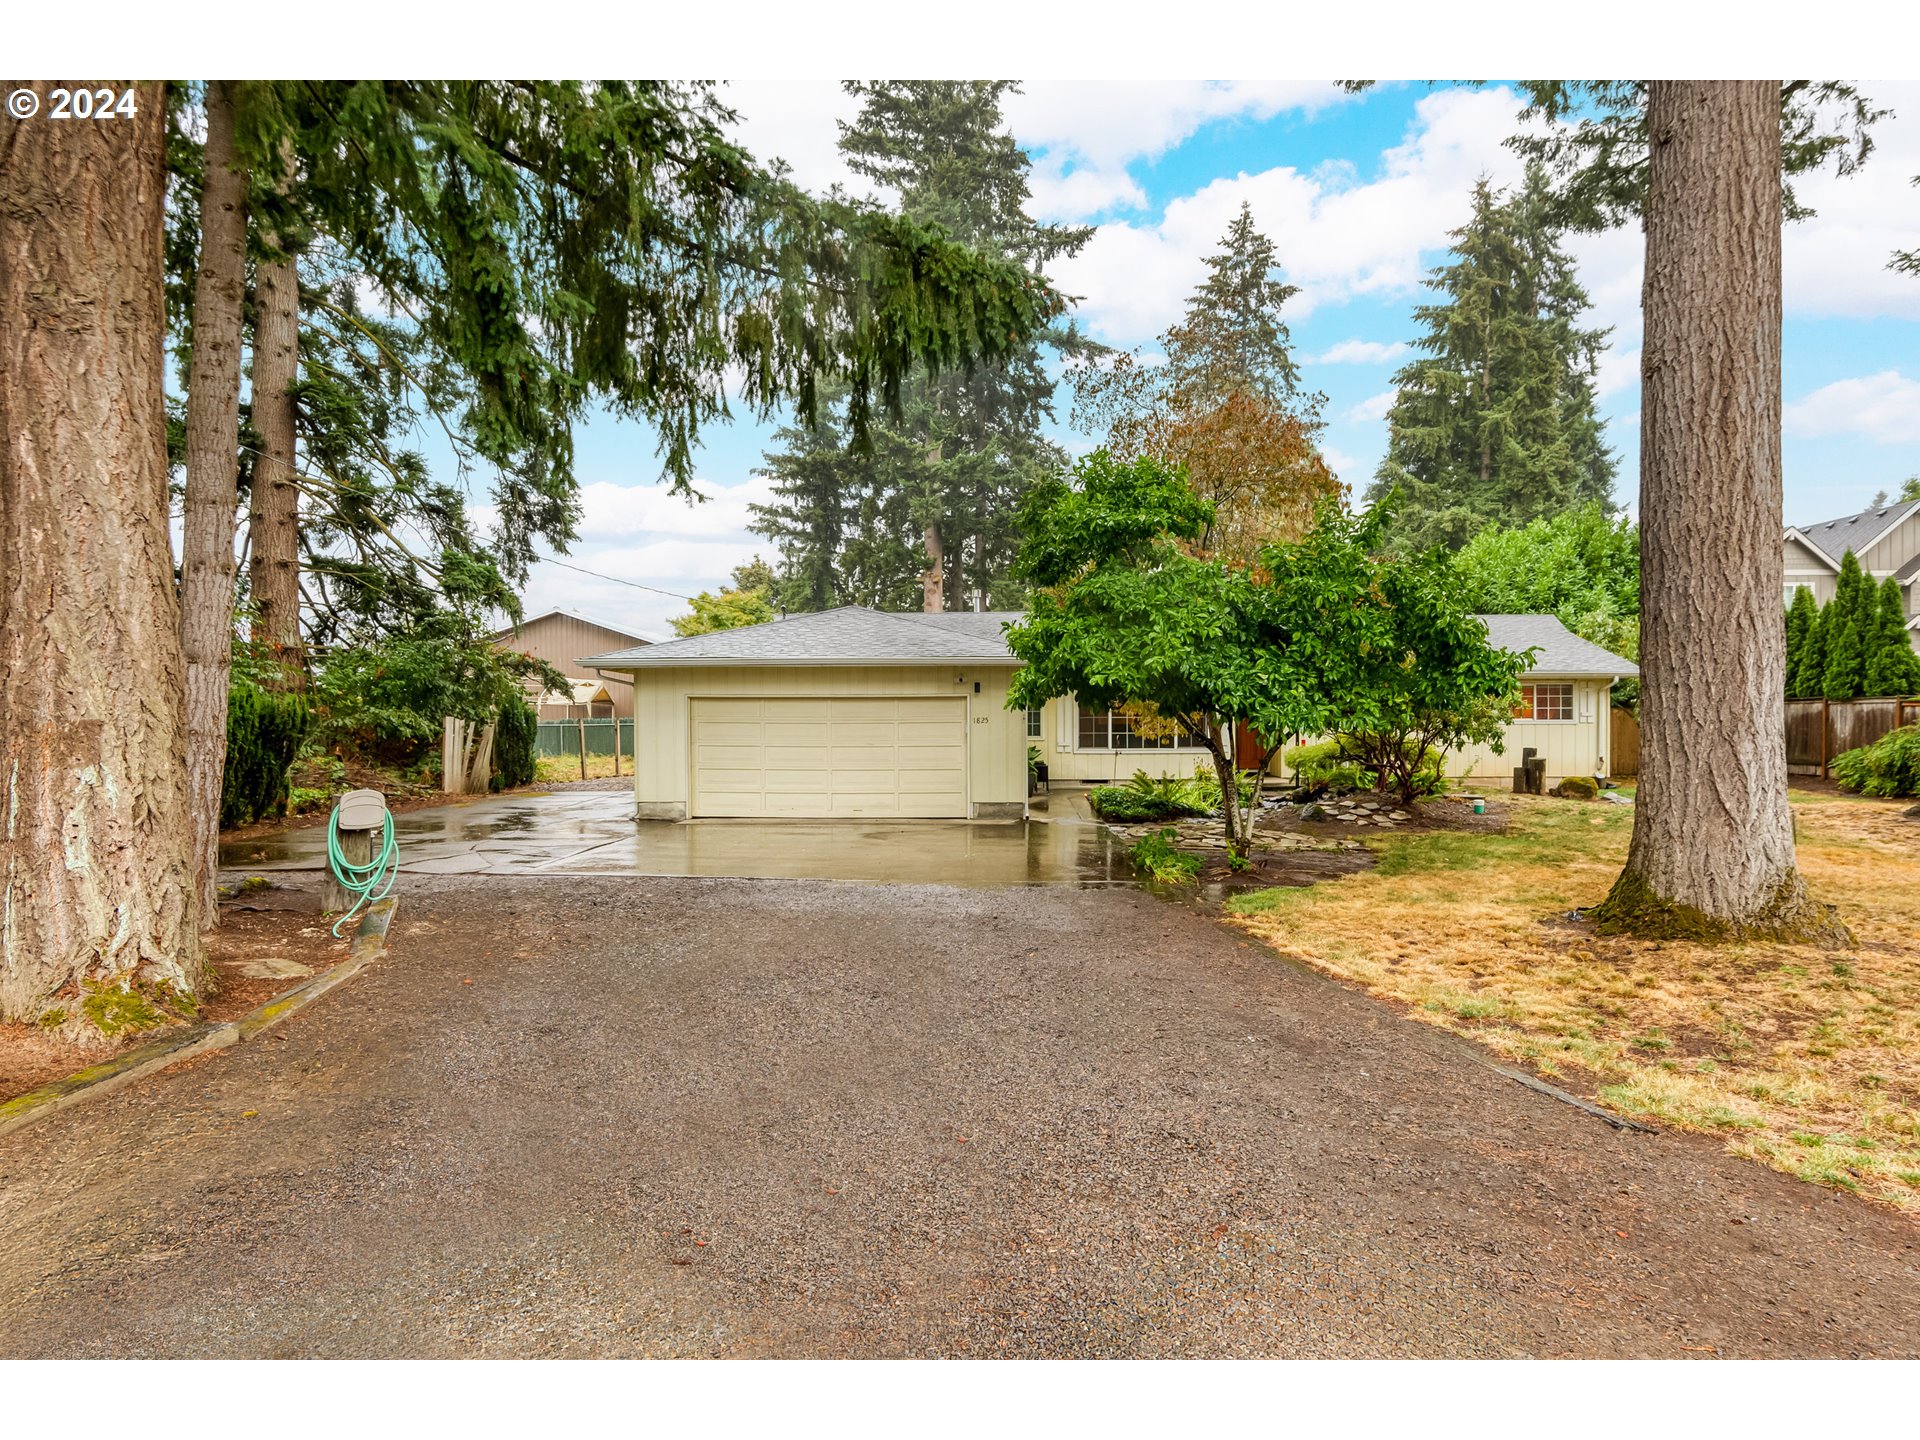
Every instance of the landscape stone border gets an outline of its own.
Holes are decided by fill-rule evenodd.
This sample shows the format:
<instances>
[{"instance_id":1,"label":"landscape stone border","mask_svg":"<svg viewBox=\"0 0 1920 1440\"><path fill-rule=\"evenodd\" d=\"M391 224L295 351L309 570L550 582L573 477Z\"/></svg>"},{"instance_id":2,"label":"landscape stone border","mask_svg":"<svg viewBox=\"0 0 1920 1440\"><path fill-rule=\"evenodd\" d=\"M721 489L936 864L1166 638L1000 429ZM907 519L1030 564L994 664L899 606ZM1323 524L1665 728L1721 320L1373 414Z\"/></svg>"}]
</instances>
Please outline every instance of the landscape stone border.
<instances>
[{"instance_id":1,"label":"landscape stone border","mask_svg":"<svg viewBox=\"0 0 1920 1440\"><path fill-rule=\"evenodd\" d=\"M82 1071L0 1104L0 1136L83 1101L97 1098L171 1065L245 1041L276 1026L387 953L387 936L398 898L389 896L372 904L356 929L347 959L234 1020L198 1025L147 1042Z\"/></svg>"}]
</instances>

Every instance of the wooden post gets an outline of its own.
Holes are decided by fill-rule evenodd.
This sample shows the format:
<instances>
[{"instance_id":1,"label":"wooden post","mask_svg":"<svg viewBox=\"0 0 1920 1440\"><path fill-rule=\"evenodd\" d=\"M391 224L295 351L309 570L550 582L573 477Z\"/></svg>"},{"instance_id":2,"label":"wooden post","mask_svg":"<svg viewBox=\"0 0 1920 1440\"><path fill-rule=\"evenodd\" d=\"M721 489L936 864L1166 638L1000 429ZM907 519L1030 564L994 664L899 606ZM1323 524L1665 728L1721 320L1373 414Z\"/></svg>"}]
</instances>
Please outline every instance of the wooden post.
<instances>
[{"instance_id":1,"label":"wooden post","mask_svg":"<svg viewBox=\"0 0 1920 1440\"><path fill-rule=\"evenodd\" d=\"M621 751L622 747L621 720L617 713L612 717L613 731L613 763L614 775L617 779L621 774Z\"/></svg>"},{"instance_id":2,"label":"wooden post","mask_svg":"<svg viewBox=\"0 0 1920 1440\"><path fill-rule=\"evenodd\" d=\"M1822 700L1821 725L1820 774L1823 779L1828 777L1828 762L1830 743L1829 730L1830 703L1824 696Z\"/></svg>"},{"instance_id":3,"label":"wooden post","mask_svg":"<svg viewBox=\"0 0 1920 1440\"><path fill-rule=\"evenodd\" d=\"M346 860L354 864L364 866L371 863L373 853L372 842L373 831L361 829L344 829L339 832L341 849ZM354 902L354 898L338 883L330 861L324 873L323 908L324 913L338 914L346 911Z\"/></svg>"},{"instance_id":4,"label":"wooden post","mask_svg":"<svg viewBox=\"0 0 1920 1440\"><path fill-rule=\"evenodd\" d=\"M583 781L588 778L585 722L584 717L579 717L578 722L578 738L580 769L580 777Z\"/></svg>"}]
</instances>

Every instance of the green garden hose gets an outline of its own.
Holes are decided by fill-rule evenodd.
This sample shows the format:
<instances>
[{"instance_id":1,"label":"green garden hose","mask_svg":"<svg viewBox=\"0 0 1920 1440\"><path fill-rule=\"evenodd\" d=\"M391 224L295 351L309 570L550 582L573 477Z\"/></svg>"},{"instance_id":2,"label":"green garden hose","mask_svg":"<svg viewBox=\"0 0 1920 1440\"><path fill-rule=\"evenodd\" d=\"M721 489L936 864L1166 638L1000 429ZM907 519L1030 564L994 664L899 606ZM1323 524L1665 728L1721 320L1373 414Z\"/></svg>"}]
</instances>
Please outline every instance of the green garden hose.
<instances>
[{"instance_id":1,"label":"green garden hose","mask_svg":"<svg viewBox=\"0 0 1920 1440\"><path fill-rule=\"evenodd\" d=\"M369 863L361 865L347 859L340 844L338 820L339 814L337 806L328 822L328 858L335 879L343 889L356 897L352 906L335 922L332 931L335 938L340 938L342 927L367 904L384 897L391 888L397 875L397 846L391 813L386 814L381 842Z\"/></svg>"}]
</instances>

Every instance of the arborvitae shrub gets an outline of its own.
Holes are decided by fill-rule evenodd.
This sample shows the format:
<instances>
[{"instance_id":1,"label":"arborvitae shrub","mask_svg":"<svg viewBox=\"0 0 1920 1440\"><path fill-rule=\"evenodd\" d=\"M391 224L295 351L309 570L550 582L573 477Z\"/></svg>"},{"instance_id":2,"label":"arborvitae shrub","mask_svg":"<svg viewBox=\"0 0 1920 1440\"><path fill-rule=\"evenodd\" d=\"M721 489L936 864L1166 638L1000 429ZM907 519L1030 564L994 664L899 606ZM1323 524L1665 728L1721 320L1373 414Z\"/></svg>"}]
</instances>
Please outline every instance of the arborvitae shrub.
<instances>
[{"instance_id":1,"label":"arborvitae shrub","mask_svg":"<svg viewBox=\"0 0 1920 1440\"><path fill-rule=\"evenodd\" d=\"M284 813L288 795L288 770L297 756L309 724L309 710L303 695L274 693L243 680L230 688L225 764L220 809L220 824L223 829Z\"/></svg>"}]
</instances>

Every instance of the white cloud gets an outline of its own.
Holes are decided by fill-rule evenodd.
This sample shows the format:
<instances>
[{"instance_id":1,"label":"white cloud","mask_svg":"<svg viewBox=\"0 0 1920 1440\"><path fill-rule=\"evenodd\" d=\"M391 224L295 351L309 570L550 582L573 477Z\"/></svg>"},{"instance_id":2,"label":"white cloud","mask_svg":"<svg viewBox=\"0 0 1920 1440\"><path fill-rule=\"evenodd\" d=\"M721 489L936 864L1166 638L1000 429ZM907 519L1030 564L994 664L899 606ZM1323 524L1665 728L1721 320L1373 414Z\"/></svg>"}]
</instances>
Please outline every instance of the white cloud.
<instances>
[{"instance_id":1,"label":"white cloud","mask_svg":"<svg viewBox=\"0 0 1920 1440\"><path fill-rule=\"evenodd\" d=\"M1638 385L1640 381L1641 350L1637 347L1625 351L1616 346L1602 352L1598 361L1594 387L1596 398L1603 399Z\"/></svg>"},{"instance_id":2,"label":"white cloud","mask_svg":"<svg viewBox=\"0 0 1920 1440\"><path fill-rule=\"evenodd\" d=\"M1789 313L1846 316L1899 316L1920 320L1920 281L1886 269L1892 251L1920 245L1920 193L1911 182L1920 171L1920 83L1910 80L1890 82L1861 81L1860 89L1876 103L1891 107L1896 115L1875 127L1876 149L1856 174L1842 178L1829 170L1794 181L1797 198L1816 209L1815 219L1787 225L1783 238L1785 304Z\"/></svg>"},{"instance_id":3,"label":"white cloud","mask_svg":"<svg viewBox=\"0 0 1920 1440\"><path fill-rule=\"evenodd\" d=\"M1113 343L1138 343L1168 327L1181 313L1187 296L1204 275L1204 263L1243 202L1251 204L1256 224L1275 241L1286 278L1303 288L1289 306L1289 318L1303 318L1319 305L1339 303L1358 295L1400 295L1417 289L1425 273L1424 253L1445 248L1448 232L1466 219L1472 183L1483 173L1498 185L1518 179L1519 161L1502 142L1513 132L1518 103L1511 90L1443 89L1420 98L1407 138L1381 155L1376 177L1362 182L1347 165L1328 165L1306 174L1290 165L1223 178L1169 203L1158 222L1103 224L1080 256L1058 263L1055 277L1068 292L1086 297L1079 313L1096 335Z\"/></svg>"},{"instance_id":4,"label":"white cloud","mask_svg":"<svg viewBox=\"0 0 1920 1440\"><path fill-rule=\"evenodd\" d=\"M1833 382L1814 391L1787 407L1785 418L1788 430L1803 436L1850 435L1882 444L1920 443L1920 382L1891 369L1873 375Z\"/></svg>"},{"instance_id":5,"label":"white cloud","mask_svg":"<svg viewBox=\"0 0 1920 1440\"><path fill-rule=\"evenodd\" d=\"M1345 416L1351 420L1361 422L1381 421L1386 418L1397 396L1397 390L1390 389L1373 396L1349 408Z\"/></svg>"},{"instance_id":6,"label":"white cloud","mask_svg":"<svg viewBox=\"0 0 1920 1440\"><path fill-rule=\"evenodd\" d=\"M695 487L712 498L701 504L675 497L662 485L623 486L601 481L581 487L582 516L578 539L561 564L541 562L533 567L522 601L529 615L562 608L654 639L668 634L667 619L688 612L684 597L728 585L731 570L758 554L774 555L768 540L747 530L750 504L770 499L769 481L759 476L729 487L702 480ZM488 518L484 507L476 507L477 519Z\"/></svg>"},{"instance_id":7,"label":"white cloud","mask_svg":"<svg viewBox=\"0 0 1920 1440\"><path fill-rule=\"evenodd\" d=\"M1323 353L1310 358L1309 363L1322 364L1384 364L1399 359L1410 350L1406 342L1379 342L1349 339L1337 343Z\"/></svg>"},{"instance_id":8,"label":"white cloud","mask_svg":"<svg viewBox=\"0 0 1920 1440\"><path fill-rule=\"evenodd\" d=\"M1146 195L1127 168L1135 162L1157 158L1212 122L1241 119L1263 121L1292 108L1310 111L1339 102L1344 95L1331 83L1283 79L1249 81L1076 80L1032 82L1003 103L1012 133L1036 156L1032 184L1035 212L1045 218L1082 218L1111 208L1144 206Z\"/></svg>"},{"instance_id":9,"label":"white cloud","mask_svg":"<svg viewBox=\"0 0 1920 1440\"><path fill-rule=\"evenodd\" d=\"M1343 451L1330 447L1322 449L1321 456L1336 478L1348 485L1357 487L1362 477L1363 471L1367 468L1361 460Z\"/></svg>"}]
</instances>

